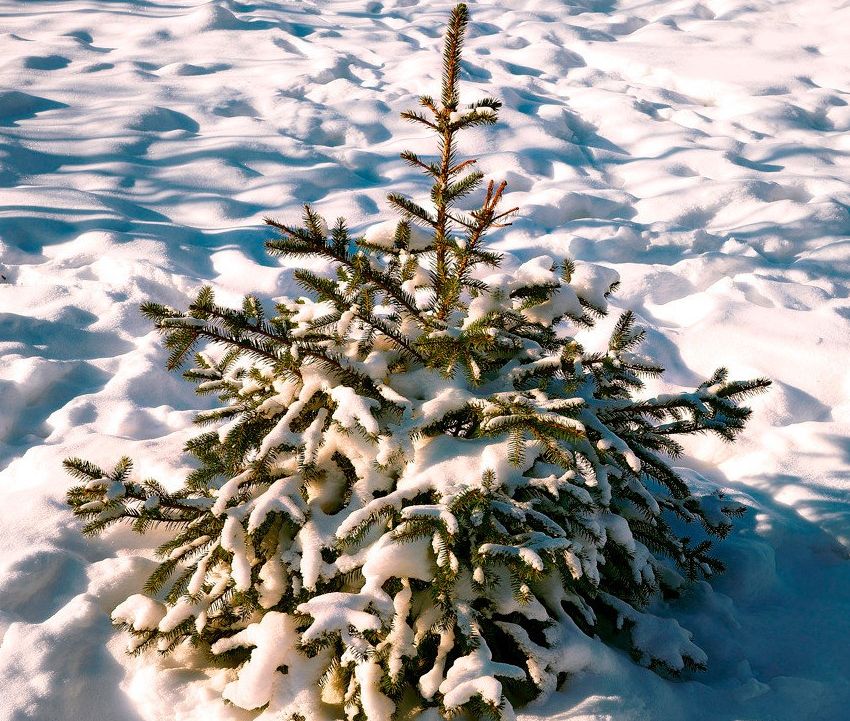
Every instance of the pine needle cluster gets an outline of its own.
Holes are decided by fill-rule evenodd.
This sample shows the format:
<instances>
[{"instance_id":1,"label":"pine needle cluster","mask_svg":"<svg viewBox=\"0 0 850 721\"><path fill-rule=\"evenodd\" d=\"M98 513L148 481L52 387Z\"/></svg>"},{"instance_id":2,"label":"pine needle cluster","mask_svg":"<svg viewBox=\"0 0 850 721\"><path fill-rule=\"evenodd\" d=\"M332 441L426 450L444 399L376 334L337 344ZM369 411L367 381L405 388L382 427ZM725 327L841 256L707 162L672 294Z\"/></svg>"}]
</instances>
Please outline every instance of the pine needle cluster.
<instances>
[{"instance_id":1,"label":"pine needle cluster","mask_svg":"<svg viewBox=\"0 0 850 721\"><path fill-rule=\"evenodd\" d=\"M323 718L376 721L406 718L512 718L512 707L549 692L574 669L569 648L587 635L630 641L639 662L672 673L705 666L706 656L675 621L654 617L646 609L653 599L723 569L711 552L711 538L726 536L743 507L718 494L700 497L670 464L683 450L677 438L707 432L732 441L751 413L740 402L769 385L767 380L732 381L722 369L691 392L640 399L644 379L663 371L637 352L644 336L629 311L620 317L604 352L586 352L571 332L603 316L617 277L608 269L537 257L510 273L499 271L501 257L486 246L487 234L507 224L518 208L503 209L506 183L486 183L474 160L458 158L457 135L472 127L496 124L500 103L490 97L462 105L458 86L468 9L458 4L446 30L441 97L424 96L402 117L435 135L436 160L406 152L400 157L431 181L430 202L423 205L396 193L388 199L402 217L357 236L341 218L332 227L309 205L300 225L267 221L280 235L266 244L271 255L304 262L294 273L306 296L270 304L250 295L238 309L220 305L206 286L185 311L149 301L142 309L164 336L170 370L192 365L184 374L200 393L218 396L217 408L197 414L203 431L185 446L197 465L176 493L153 480L139 481L126 457L111 472L78 458L64 462L78 482L67 494L88 535L125 522L141 533L160 525L172 533L158 551L161 562L142 590L115 609L113 620L132 635L131 650L168 652L184 642L208 650L240 668L224 697L266 719ZM468 198L484 184L483 200L470 211Z\"/></svg>"}]
</instances>

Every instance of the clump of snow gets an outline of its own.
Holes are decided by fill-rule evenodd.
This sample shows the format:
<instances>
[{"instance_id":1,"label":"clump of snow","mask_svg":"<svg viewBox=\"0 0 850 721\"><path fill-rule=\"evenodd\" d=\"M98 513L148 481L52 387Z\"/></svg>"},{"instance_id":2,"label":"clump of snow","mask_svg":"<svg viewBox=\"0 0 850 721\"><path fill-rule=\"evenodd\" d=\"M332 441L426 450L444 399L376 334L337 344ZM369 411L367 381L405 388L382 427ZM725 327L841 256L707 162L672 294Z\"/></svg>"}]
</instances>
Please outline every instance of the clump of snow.
<instances>
[{"instance_id":1,"label":"clump of snow","mask_svg":"<svg viewBox=\"0 0 850 721\"><path fill-rule=\"evenodd\" d=\"M443 695L445 708L453 709L463 705L476 696L495 706L500 705L502 694L502 685L496 676L522 679L525 675L523 670L515 666L493 662L491 652L483 642L475 651L456 660L449 669L439 689Z\"/></svg>"},{"instance_id":2,"label":"clump of snow","mask_svg":"<svg viewBox=\"0 0 850 721\"><path fill-rule=\"evenodd\" d=\"M513 304L529 321L550 325L565 316L574 319L580 319L585 313L579 298L587 301L597 308L603 309L607 307L606 295L618 277L616 272L600 266L587 270L579 280L564 280L556 270L556 264L551 256L543 255L523 263L512 273L495 273L484 278L487 290L474 299L470 305L466 321L467 326L484 317L519 288L538 286L557 288L556 292L546 301L526 308L519 297Z\"/></svg>"},{"instance_id":3,"label":"clump of snow","mask_svg":"<svg viewBox=\"0 0 850 721\"><path fill-rule=\"evenodd\" d=\"M363 236L368 243L390 249L395 247L395 239L399 221L389 220L369 226ZM420 250L427 247L433 243L433 237L417 226L411 224L409 228L410 236L407 246L412 250Z\"/></svg>"},{"instance_id":4,"label":"clump of snow","mask_svg":"<svg viewBox=\"0 0 850 721\"><path fill-rule=\"evenodd\" d=\"M243 709L258 709L272 702L276 713L286 717L296 713L304 715L308 718L323 718L324 714L321 703L317 701L312 679L323 660L322 655L312 659L306 658L298 647L298 634L294 620L287 614L271 611L263 616L259 623L247 626L243 631L215 643L212 648L213 653L219 654L235 648L246 647L251 649L250 659L240 670L238 678L226 685L223 694L225 698ZM285 669L285 674L278 673L279 669Z\"/></svg>"},{"instance_id":5,"label":"clump of snow","mask_svg":"<svg viewBox=\"0 0 850 721\"><path fill-rule=\"evenodd\" d=\"M166 614L167 609L165 605L141 594L133 594L115 608L112 613L112 619L119 622L125 623L138 631L155 629Z\"/></svg>"}]
</instances>

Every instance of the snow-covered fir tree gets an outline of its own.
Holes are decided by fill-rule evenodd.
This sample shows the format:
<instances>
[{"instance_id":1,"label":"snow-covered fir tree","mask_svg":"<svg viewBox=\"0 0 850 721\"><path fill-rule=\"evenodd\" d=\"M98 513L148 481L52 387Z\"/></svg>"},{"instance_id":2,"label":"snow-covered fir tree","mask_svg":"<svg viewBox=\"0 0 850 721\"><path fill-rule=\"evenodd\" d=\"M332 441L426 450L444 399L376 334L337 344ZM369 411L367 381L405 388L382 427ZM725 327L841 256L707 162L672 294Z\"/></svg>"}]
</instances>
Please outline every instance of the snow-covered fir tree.
<instances>
[{"instance_id":1,"label":"snow-covered fir tree","mask_svg":"<svg viewBox=\"0 0 850 721\"><path fill-rule=\"evenodd\" d=\"M602 316L618 276L608 268L539 256L510 273L499 272L500 256L487 249L485 237L517 211L501 209L505 184L487 183L480 208L462 212L456 203L484 183L472 160L456 157L456 137L467 128L496 123L500 102L488 98L461 105L457 80L468 10L460 4L453 11L445 39L442 93L402 116L437 136L439 155L434 161L406 152L401 157L433 180L427 207L394 193L388 199L403 217L370 228L358 238L339 220L331 227L309 206L299 227L268 220L281 234L267 245L271 255L306 261L294 274L308 296L278 301L271 314L256 296L237 309L217 305L211 288L203 288L185 312L151 302L142 309L164 335L172 370L194 357L195 367L184 374L204 394L217 394L221 406L197 415L208 429L186 444L198 463L178 491L136 477L127 458L108 473L90 462L70 458L65 465L81 482L67 496L89 535L126 521L141 533L156 525L173 529L173 536L157 550L162 562L143 588L114 609L113 620L132 634L131 651L169 651L186 642L207 649L237 669L223 696L264 719L379 721L404 718L513 718L513 706L549 692L573 669L572 647L584 633L632 643L637 661L670 672L704 666L707 657L678 623L645 612L652 598L722 569L706 540L692 543L675 529L697 526L700 538L725 535L744 508L719 496L697 497L669 464L681 449L676 436L711 432L731 441L750 415L739 400L767 386L767 380L730 381L722 369L692 392L636 399L644 377L663 371L634 351L644 337L630 312L619 317L607 348L589 353L575 341L574 331Z\"/></svg>"}]
</instances>

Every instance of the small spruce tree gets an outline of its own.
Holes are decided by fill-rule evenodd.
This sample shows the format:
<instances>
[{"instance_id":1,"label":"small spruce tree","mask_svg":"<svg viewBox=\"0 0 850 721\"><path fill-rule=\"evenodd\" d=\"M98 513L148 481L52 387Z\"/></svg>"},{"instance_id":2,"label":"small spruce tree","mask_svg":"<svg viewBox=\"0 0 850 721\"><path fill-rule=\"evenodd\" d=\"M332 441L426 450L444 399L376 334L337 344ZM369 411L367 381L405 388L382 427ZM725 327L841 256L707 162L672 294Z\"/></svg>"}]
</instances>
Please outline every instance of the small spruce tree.
<instances>
[{"instance_id":1,"label":"small spruce tree","mask_svg":"<svg viewBox=\"0 0 850 721\"><path fill-rule=\"evenodd\" d=\"M384 721L400 718L512 718L512 705L549 693L571 668L570 647L581 633L631 641L638 661L669 673L705 665L706 656L677 623L645 612L651 599L723 569L706 540L692 542L674 529L701 526L699 537L724 536L743 507L720 496L697 497L668 462L682 451L676 437L709 432L731 441L751 414L739 400L768 386L768 380L730 381L722 369L692 392L636 400L642 378L663 370L634 352L644 336L629 311L620 317L604 352L586 352L568 331L602 316L617 276L608 269L539 257L508 273L497 272L501 257L486 248L485 237L517 212L500 207L506 185L488 182L480 208L464 212L456 204L484 181L473 160L457 158L456 136L470 127L495 124L500 103L490 97L462 106L458 86L467 8L459 4L452 12L445 40L441 97L420 97L421 108L402 116L436 135L439 155L434 161L406 151L401 158L431 179L430 206L393 193L388 200L403 216L353 237L342 218L332 228L308 205L300 227L267 220L281 235L266 245L274 256L312 261L293 272L309 297L280 300L268 316L261 300L249 295L239 309L217 305L211 287L202 288L186 312L151 302L141 308L164 335L169 369L179 369L204 342L185 377L222 404L196 417L208 429L186 444L198 463L177 492L135 476L128 458L109 472L78 458L64 463L80 482L67 497L89 535L126 521L140 534L157 525L174 531L157 552L162 562L139 593L115 608L113 620L132 635L130 651L170 651L185 642L207 649L239 669L223 696L244 709L262 709L261 718Z\"/></svg>"}]
</instances>

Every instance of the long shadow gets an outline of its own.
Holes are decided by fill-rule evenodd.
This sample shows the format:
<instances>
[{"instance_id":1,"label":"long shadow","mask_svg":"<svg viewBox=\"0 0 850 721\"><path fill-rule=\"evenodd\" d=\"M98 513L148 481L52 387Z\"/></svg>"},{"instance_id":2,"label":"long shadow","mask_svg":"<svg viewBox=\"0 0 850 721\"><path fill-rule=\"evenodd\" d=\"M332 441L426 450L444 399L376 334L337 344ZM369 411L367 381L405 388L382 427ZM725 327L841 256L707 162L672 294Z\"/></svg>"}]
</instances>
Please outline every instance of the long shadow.
<instances>
[{"instance_id":1,"label":"long shadow","mask_svg":"<svg viewBox=\"0 0 850 721\"><path fill-rule=\"evenodd\" d=\"M19 121L35 118L38 114L46 111L69 107L66 104L20 91L10 91L0 92L0 127L16 127Z\"/></svg>"},{"instance_id":2,"label":"long shadow","mask_svg":"<svg viewBox=\"0 0 850 721\"><path fill-rule=\"evenodd\" d=\"M51 431L46 422L50 415L80 395L97 392L105 386L110 377L107 373L84 361L65 360L61 361L47 361L39 367L39 377L31 378L24 384L18 381L0 380L0 454L0 470L15 457L21 455L30 447L41 444Z\"/></svg>"},{"instance_id":3,"label":"long shadow","mask_svg":"<svg viewBox=\"0 0 850 721\"><path fill-rule=\"evenodd\" d=\"M10 709L9 721L63 721L73 719L144 721L119 687L125 672L105 648L113 631L107 615L93 616L96 611L93 600L85 596L78 596L50 622L43 625L12 625L4 638L9 649L13 643L29 649L26 655L4 660L2 675L7 677L5 689L17 691L16 705ZM50 693L45 693L38 685L46 682L50 684Z\"/></svg>"},{"instance_id":4,"label":"long shadow","mask_svg":"<svg viewBox=\"0 0 850 721\"><path fill-rule=\"evenodd\" d=\"M130 343L119 338L113 332L85 330L85 326L95 323L97 316L78 308L68 308L58 320L46 320L10 313L0 313L0 343L12 343L12 347L5 350L24 356L36 356L54 360L108 358L123 354L133 347Z\"/></svg>"},{"instance_id":5,"label":"long shadow","mask_svg":"<svg viewBox=\"0 0 850 721\"><path fill-rule=\"evenodd\" d=\"M7 692L16 694L5 718L11 721L69 721L73 719L143 721L130 700L119 688L126 673L107 648L107 643L114 633L108 609L103 607L102 600L85 593L88 583L86 569L92 561L109 558L113 555L103 549L92 558L92 544L84 541L76 529L64 529L57 538L44 538L45 543L10 565L0 583L0 610L8 626L0 636L0 680Z\"/></svg>"},{"instance_id":6,"label":"long shadow","mask_svg":"<svg viewBox=\"0 0 850 721\"><path fill-rule=\"evenodd\" d=\"M747 660L756 679L772 687L761 700L755 699L745 705L733 702L727 710L717 709L705 717L715 721L779 719L794 719L810 710L820 719L838 721L850 700L850 657L842 651L850 644L850 556L847 548L833 532L830 515L835 512L843 514L845 536L850 527L850 498L827 503L787 505L775 500L783 487L807 485L807 481L796 476L773 474L758 478L758 484L725 481L713 466L699 469L724 487L734 489L750 508L744 518L737 520L732 535L715 543L715 554L727 565L727 571L711 581L712 588L733 600L737 629L710 626L717 621L704 620L702 631L720 638L732 635L737 657ZM793 678L799 683L822 684L832 692L810 708L805 697L800 697L797 709L782 700L784 678ZM719 682L734 669L718 668L708 674ZM690 614L705 613L698 604ZM717 654L728 654L720 644ZM689 459L688 465L701 465ZM810 619L811 623L801 623L801 619Z\"/></svg>"},{"instance_id":7,"label":"long shadow","mask_svg":"<svg viewBox=\"0 0 850 721\"><path fill-rule=\"evenodd\" d=\"M604 13L609 14L615 12L618 8L618 4L617 0L565 0L564 3L571 14L578 14L586 12L597 13Z\"/></svg>"}]
</instances>

